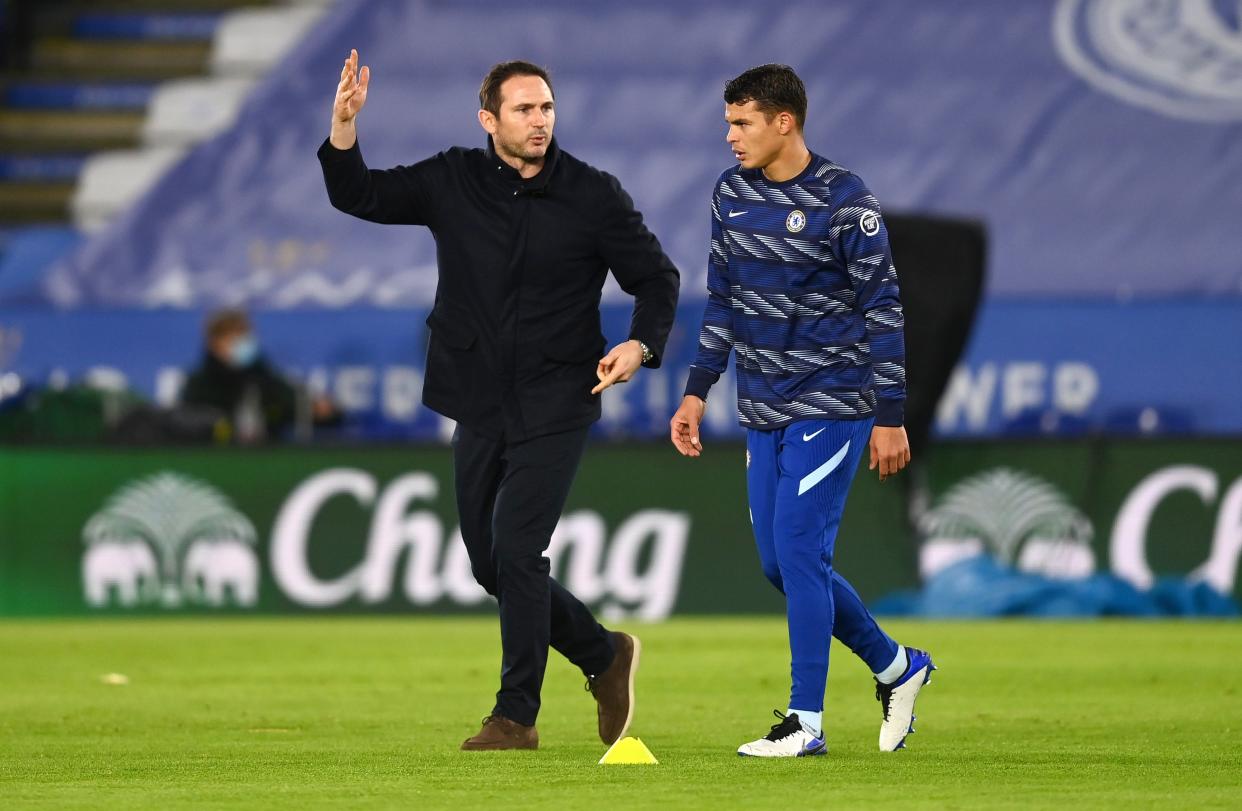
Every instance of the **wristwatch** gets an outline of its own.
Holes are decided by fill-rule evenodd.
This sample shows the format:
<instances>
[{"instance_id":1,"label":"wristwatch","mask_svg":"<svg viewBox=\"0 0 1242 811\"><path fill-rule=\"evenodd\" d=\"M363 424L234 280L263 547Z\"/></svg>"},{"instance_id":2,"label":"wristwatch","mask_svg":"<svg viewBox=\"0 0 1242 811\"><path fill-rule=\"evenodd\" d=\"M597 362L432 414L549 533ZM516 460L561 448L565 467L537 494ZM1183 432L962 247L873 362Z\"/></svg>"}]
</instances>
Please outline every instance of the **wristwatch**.
<instances>
[{"instance_id":1,"label":"wristwatch","mask_svg":"<svg viewBox=\"0 0 1242 811\"><path fill-rule=\"evenodd\" d=\"M640 340L639 343L642 354L641 361L644 365L654 360L654 355L648 346Z\"/></svg>"}]
</instances>

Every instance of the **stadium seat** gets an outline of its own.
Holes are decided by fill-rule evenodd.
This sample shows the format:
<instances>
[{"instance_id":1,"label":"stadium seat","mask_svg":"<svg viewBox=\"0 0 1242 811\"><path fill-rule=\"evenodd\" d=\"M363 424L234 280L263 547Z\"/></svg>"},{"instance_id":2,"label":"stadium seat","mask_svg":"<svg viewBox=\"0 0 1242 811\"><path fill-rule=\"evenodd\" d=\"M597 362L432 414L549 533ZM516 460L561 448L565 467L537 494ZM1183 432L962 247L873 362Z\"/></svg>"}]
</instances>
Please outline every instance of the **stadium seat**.
<instances>
[{"instance_id":1,"label":"stadium seat","mask_svg":"<svg viewBox=\"0 0 1242 811\"><path fill-rule=\"evenodd\" d=\"M9 84L3 98L4 105L11 108L26 109L127 110L142 110L146 108L154 86L148 82L118 82L64 81L58 82L36 81L19 81Z\"/></svg>"},{"instance_id":2,"label":"stadium seat","mask_svg":"<svg viewBox=\"0 0 1242 811\"><path fill-rule=\"evenodd\" d=\"M156 147L174 147L187 146L205 139L225 129L233 122L240 107L253 86L253 80L240 78L218 78L214 79L188 79L162 84L154 94L143 129L143 140L146 145Z\"/></svg>"},{"instance_id":3,"label":"stadium seat","mask_svg":"<svg viewBox=\"0 0 1242 811\"><path fill-rule=\"evenodd\" d=\"M323 12L324 6L308 3L288 8L266 9L244 9L230 13L223 18L216 33L210 58L211 72L221 76L257 76L265 72L282 58L310 28Z\"/></svg>"},{"instance_id":4,"label":"stadium seat","mask_svg":"<svg viewBox=\"0 0 1242 811\"><path fill-rule=\"evenodd\" d=\"M117 13L110 11L82 14L75 19L72 28L74 36L85 39L150 40L195 40L210 39L219 20L219 15L211 13L179 13L171 10L167 12L145 12Z\"/></svg>"},{"instance_id":5,"label":"stadium seat","mask_svg":"<svg viewBox=\"0 0 1242 811\"><path fill-rule=\"evenodd\" d=\"M214 135L232 123L250 85L234 79L258 77L292 47L332 0L75 0L27 3L20 47L0 44L0 60L10 71L0 79L0 224L57 223L70 219L73 199L94 199L89 189L75 195L75 182L88 154L140 147L187 147ZM209 75L216 55L223 72L221 82L191 81ZM149 186L144 183L124 183L122 189ZM159 157L143 165L162 165ZM103 209L91 208L97 218Z\"/></svg>"},{"instance_id":6,"label":"stadium seat","mask_svg":"<svg viewBox=\"0 0 1242 811\"><path fill-rule=\"evenodd\" d=\"M126 208L156 182L167 169L183 156L184 150L175 147L137 151L117 151L98 154L88 159L81 174L79 184L71 204L74 223L79 228L87 232L99 230L118 213Z\"/></svg>"}]
</instances>

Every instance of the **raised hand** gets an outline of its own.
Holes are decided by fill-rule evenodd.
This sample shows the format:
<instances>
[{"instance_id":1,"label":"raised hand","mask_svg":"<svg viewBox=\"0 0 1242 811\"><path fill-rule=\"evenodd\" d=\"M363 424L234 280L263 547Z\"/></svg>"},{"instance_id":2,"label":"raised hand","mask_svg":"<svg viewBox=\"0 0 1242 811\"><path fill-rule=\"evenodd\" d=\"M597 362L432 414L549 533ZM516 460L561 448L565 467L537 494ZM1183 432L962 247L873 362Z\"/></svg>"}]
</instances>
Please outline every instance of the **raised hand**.
<instances>
[{"instance_id":1,"label":"raised hand","mask_svg":"<svg viewBox=\"0 0 1242 811\"><path fill-rule=\"evenodd\" d=\"M356 140L355 120L366 101L370 77L369 67L363 66L359 71L358 66L359 57L357 50L353 49L344 64L334 100L331 138L331 143L339 149L349 149Z\"/></svg>"}]
</instances>

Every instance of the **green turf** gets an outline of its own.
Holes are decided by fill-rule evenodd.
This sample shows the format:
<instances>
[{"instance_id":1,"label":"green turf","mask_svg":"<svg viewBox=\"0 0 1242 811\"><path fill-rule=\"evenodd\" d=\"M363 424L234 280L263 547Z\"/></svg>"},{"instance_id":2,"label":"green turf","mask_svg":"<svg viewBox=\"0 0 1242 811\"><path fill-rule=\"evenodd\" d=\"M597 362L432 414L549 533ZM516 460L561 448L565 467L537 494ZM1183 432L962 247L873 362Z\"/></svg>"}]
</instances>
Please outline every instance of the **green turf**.
<instances>
[{"instance_id":1,"label":"green turf","mask_svg":"<svg viewBox=\"0 0 1242 811\"><path fill-rule=\"evenodd\" d=\"M633 628L645 642L634 733L651 745L659 766L602 767L595 764L604 750L594 735L594 706L575 670L554 655L546 682L538 753L460 753L456 747L489 709L500 657L494 620L349 619L0 622L0 808L471 808L680 809L836 808L1233 807L1242 803L1242 673L1234 661L1242 647L1242 623L891 623L897 637L932 649L941 669L920 700L918 731L905 752L876 752L879 711L866 670L837 646L827 702L829 757L779 761L738 759L735 746L766 731L787 690L787 656L781 620L696 619ZM112 671L129 676L128 686L106 686L99 677Z\"/></svg>"}]
</instances>

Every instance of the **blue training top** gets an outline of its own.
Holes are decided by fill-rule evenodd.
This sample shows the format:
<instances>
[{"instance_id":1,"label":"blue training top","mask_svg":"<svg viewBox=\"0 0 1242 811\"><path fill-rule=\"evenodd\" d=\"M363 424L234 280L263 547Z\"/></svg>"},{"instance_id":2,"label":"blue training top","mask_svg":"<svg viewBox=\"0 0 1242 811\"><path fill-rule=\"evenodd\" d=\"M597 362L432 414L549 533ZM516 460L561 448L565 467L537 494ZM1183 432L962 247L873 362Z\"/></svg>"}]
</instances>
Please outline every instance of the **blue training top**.
<instances>
[{"instance_id":1,"label":"blue training top","mask_svg":"<svg viewBox=\"0 0 1242 811\"><path fill-rule=\"evenodd\" d=\"M703 398L725 369L732 349L736 354L739 422L745 427L772 431L795 420L875 418L879 426L902 426L905 395L903 316L897 278L878 201L855 174L814 153L803 173L786 182L767 181L761 170L728 169L720 176L712 201L712 234L708 273L708 293L697 354L684 393Z\"/></svg>"}]
</instances>

